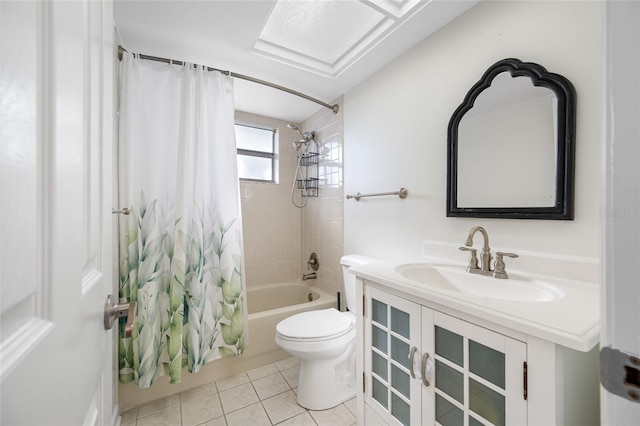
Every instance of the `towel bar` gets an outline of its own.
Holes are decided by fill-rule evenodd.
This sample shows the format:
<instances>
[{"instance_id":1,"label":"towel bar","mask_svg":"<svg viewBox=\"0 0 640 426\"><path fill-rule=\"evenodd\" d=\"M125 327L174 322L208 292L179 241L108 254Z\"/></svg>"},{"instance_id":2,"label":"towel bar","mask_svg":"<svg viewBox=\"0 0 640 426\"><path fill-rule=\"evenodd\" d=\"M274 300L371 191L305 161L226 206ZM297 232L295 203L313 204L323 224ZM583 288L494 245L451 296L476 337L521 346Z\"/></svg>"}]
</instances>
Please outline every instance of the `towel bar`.
<instances>
[{"instance_id":1,"label":"towel bar","mask_svg":"<svg viewBox=\"0 0 640 426\"><path fill-rule=\"evenodd\" d=\"M408 196L408 191L406 188L402 188L398 191L380 193L362 194L358 192L354 195L347 195L345 199L354 199L358 202L361 198L368 197L382 196L391 195L398 195L400 199L404 199Z\"/></svg>"}]
</instances>

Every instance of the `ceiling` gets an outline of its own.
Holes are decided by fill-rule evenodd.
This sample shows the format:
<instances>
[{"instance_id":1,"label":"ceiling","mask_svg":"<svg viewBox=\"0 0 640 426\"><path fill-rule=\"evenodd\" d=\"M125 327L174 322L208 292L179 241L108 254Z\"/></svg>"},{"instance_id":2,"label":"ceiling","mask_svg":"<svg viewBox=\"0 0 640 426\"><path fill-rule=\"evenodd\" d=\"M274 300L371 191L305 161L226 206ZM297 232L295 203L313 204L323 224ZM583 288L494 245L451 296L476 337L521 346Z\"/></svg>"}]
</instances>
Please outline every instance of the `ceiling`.
<instances>
[{"instance_id":1,"label":"ceiling","mask_svg":"<svg viewBox=\"0 0 640 426\"><path fill-rule=\"evenodd\" d=\"M115 19L122 46L132 52L201 64L249 76L289 88L328 103L351 89L398 56L476 4L478 0L256 0L115 0ZM323 107L307 100L278 90L240 79L235 79L235 109L299 123Z\"/></svg>"}]
</instances>

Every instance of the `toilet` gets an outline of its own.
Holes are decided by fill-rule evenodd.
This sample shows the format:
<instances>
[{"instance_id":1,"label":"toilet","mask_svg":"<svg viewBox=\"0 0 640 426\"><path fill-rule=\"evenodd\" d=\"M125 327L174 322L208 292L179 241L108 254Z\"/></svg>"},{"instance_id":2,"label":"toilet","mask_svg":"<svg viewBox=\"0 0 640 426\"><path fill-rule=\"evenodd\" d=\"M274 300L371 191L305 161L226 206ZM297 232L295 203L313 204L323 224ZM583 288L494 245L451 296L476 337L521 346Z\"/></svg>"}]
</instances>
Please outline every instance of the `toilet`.
<instances>
[{"instance_id":1,"label":"toilet","mask_svg":"<svg viewBox=\"0 0 640 426\"><path fill-rule=\"evenodd\" d=\"M360 255L348 255L341 258L345 296L349 311L341 312L333 308L323 310L309 311L297 314L280 321L276 326L276 343L283 349L300 360L297 395L298 404L308 409L319 410L331 408L353 397L356 389L355 368L356 347L355 342L356 332L355 321L356 277L347 271L352 265L371 263L380 260Z\"/></svg>"}]
</instances>

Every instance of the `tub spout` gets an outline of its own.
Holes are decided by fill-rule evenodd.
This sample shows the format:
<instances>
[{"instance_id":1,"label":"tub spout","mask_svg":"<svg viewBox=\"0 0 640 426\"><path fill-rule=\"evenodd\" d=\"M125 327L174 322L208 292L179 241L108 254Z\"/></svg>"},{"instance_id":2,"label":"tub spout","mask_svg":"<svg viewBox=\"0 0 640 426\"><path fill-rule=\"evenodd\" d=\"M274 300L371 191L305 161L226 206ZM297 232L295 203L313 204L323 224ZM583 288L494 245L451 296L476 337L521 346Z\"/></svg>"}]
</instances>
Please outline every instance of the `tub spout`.
<instances>
[{"instance_id":1,"label":"tub spout","mask_svg":"<svg viewBox=\"0 0 640 426\"><path fill-rule=\"evenodd\" d=\"M316 279L316 274L315 272L311 272L313 273L303 274L303 281L305 281L311 279Z\"/></svg>"}]
</instances>

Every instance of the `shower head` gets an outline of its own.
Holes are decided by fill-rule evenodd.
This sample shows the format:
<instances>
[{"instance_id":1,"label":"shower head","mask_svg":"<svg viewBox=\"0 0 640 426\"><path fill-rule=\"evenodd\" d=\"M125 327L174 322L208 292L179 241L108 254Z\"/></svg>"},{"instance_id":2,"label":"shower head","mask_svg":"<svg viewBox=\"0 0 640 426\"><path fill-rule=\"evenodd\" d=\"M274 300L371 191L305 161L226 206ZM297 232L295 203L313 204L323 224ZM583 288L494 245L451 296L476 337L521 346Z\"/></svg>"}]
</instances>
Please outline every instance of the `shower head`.
<instances>
[{"instance_id":1,"label":"shower head","mask_svg":"<svg viewBox=\"0 0 640 426\"><path fill-rule=\"evenodd\" d=\"M287 124L288 129L296 130L299 134L301 137L303 139L297 142L302 143L307 143L314 139L315 135L314 131L309 132L305 132L303 133L296 125L292 124ZM296 142L293 143L296 144Z\"/></svg>"},{"instance_id":2,"label":"shower head","mask_svg":"<svg viewBox=\"0 0 640 426\"><path fill-rule=\"evenodd\" d=\"M297 131L300 135L302 137L304 137L303 133L300 130L296 125L292 124L287 124L287 126L289 129Z\"/></svg>"},{"instance_id":3,"label":"shower head","mask_svg":"<svg viewBox=\"0 0 640 426\"><path fill-rule=\"evenodd\" d=\"M302 139L293 142L293 146L295 150L299 152L302 148L306 150L310 141L314 140L315 134L314 132L302 132L296 125L292 124L286 124L289 129L297 131Z\"/></svg>"}]
</instances>

